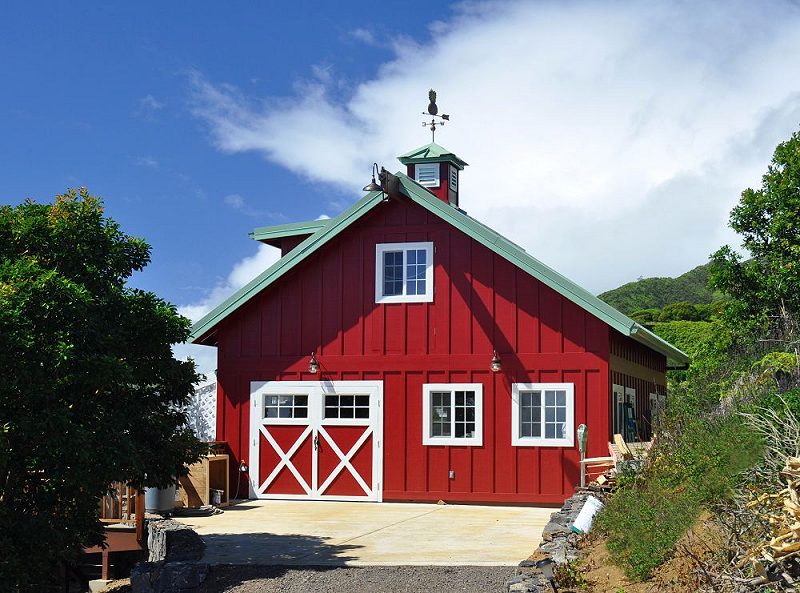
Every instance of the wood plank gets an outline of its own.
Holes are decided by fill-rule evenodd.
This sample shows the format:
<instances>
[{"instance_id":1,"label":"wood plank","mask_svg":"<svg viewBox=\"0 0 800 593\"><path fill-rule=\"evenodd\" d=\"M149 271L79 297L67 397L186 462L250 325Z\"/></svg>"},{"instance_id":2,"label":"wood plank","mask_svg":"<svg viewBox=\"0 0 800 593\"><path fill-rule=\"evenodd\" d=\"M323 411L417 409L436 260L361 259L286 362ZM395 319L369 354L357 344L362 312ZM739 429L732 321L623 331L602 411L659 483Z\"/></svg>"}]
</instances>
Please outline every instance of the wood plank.
<instances>
[{"instance_id":1,"label":"wood plank","mask_svg":"<svg viewBox=\"0 0 800 593\"><path fill-rule=\"evenodd\" d=\"M624 460L629 460L633 459L633 455L621 434L614 434L613 439L615 445L619 451L620 454Z\"/></svg>"}]
</instances>

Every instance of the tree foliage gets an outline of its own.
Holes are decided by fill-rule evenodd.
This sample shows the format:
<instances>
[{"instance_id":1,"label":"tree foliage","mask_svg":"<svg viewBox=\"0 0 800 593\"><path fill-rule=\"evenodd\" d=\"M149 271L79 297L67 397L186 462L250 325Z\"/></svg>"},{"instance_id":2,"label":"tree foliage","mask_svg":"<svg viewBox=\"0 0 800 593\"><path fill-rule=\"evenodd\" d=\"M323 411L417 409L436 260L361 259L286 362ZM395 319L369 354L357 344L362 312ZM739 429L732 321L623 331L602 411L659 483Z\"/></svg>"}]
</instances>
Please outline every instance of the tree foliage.
<instances>
[{"instance_id":1,"label":"tree foliage","mask_svg":"<svg viewBox=\"0 0 800 593\"><path fill-rule=\"evenodd\" d=\"M116 222L104 216L101 200L80 189L58 196L53 204L37 204L30 200L16 207L0 206L0 371L4 380L0 395L0 573L0 581L7 590L41 590L59 562L74 558L83 546L101 543L102 531L97 519L100 499L114 480L141 485L167 485L182 465L199 457L200 445L187 428L184 408L198 378L193 363L174 360L170 345L188 339L189 320L177 314L175 307L151 293L126 286L127 279L150 261L150 248L143 240L125 235Z\"/></svg>"},{"instance_id":2,"label":"tree foliage","mask_svg":"<svg viewBox=\"0 0 800 593\"><path fill-rule=\"evenodd\" d=\"M795 340L795 322L800 306L800 133L795 132L789 140L778 145L759 189L749 188L743 191L740 201L730 214L730 226L742 236L743 246L753 258L747 260L729 246L722 247L712 256L711 284L732 298L725 312L732 323L749 335L758 334L777 341Z\"/></svg>"},{"instance_id":3,"label":"tree foliage","mask_svg":"<svg viewBox=\"0 0 800 593\"><path fill-rule=\"evenodd\" d=\"M599 295L601 299L624 313L629 315L635 311L646 309L660 309L669 304L686 301L693 304L710 303L717 299L717 295L708 288L708 264L697 267L676 278L663 278L659 277L645 278L624 285Z\"/></svg>"}]
</instances>

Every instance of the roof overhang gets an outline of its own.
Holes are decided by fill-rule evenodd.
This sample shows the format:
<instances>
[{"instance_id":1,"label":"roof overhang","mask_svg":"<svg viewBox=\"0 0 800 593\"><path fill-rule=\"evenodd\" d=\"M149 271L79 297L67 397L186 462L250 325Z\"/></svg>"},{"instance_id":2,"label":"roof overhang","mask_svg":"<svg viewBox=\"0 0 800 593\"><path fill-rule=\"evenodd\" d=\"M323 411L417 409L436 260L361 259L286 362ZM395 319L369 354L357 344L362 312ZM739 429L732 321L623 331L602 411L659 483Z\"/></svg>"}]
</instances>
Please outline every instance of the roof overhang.
<instances>
[{"instance_id":1,"label":"roof overhang","mask_svg":"<svg viewBox=\"0 0 800 593\"><path fill-rule=\"evenodd\" d=\"M460 170L469 165L453 153L437 144L431 143L398 156L398 160L405 165L421 163L450 162Z\"/></svg>"},{"instance_id":2,"label":"roof overhang","mask_svg":"<svg viewBox=\"0 0 800 593\"><path fill-rule=\"evenodd\" d=\"M309 236L323 228L329 223L331 219L320 219L316 220L266 227L259 227L250 232L249 235L254 240L274 246L279 247L282 239L301 236Z\"/></svg>"}]
</instances>

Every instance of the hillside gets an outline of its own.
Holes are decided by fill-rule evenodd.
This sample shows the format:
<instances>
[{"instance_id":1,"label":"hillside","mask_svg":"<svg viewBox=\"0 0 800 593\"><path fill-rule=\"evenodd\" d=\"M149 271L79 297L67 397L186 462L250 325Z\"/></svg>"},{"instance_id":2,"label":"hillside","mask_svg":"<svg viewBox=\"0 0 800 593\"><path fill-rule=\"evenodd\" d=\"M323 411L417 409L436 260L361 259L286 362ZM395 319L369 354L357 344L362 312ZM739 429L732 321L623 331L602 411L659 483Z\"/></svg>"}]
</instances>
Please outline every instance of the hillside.
<instances>
[{"instance_id":1,"label":"hillside","mask_svg":"<svg viewBox=\"0 0 800 593\"><path fill-rule=\"evenodd\" d=\"M634 311L645 309L661 308L670 303L687 302L695 304L704 304L713 302L716 297L707 287L709 274L708 268L710 264L704 264L676 278L660 277L646 278L628 283L599 295L601 299L622 312L629 315Z\"/></svg>"}]
</instances>

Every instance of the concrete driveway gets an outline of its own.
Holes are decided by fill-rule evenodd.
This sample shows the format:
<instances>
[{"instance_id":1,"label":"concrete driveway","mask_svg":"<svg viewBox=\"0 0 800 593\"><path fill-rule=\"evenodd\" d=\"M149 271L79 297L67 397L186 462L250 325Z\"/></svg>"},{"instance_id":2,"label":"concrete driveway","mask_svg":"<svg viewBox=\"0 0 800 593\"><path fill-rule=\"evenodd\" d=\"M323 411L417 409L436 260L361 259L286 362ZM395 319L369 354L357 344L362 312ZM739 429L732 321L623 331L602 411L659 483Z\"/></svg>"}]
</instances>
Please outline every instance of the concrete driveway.
<instances>
[{"instance_id":1,"label":"concrete driveway","mask_svg":"<svg viewBox=\"0 0 800 593\"><path fill-rule=\"evenodd\" d=\"M294 566L443 565L515 565L529 556L540 542L542 530L554 509L549 508L393 503L357 503L322 501L262 501L243 502L226 508L224 514L208 517L178 519L194 528L207 542L204 561L216 564L290 565Z\"/></svg>"}]
</instances>

